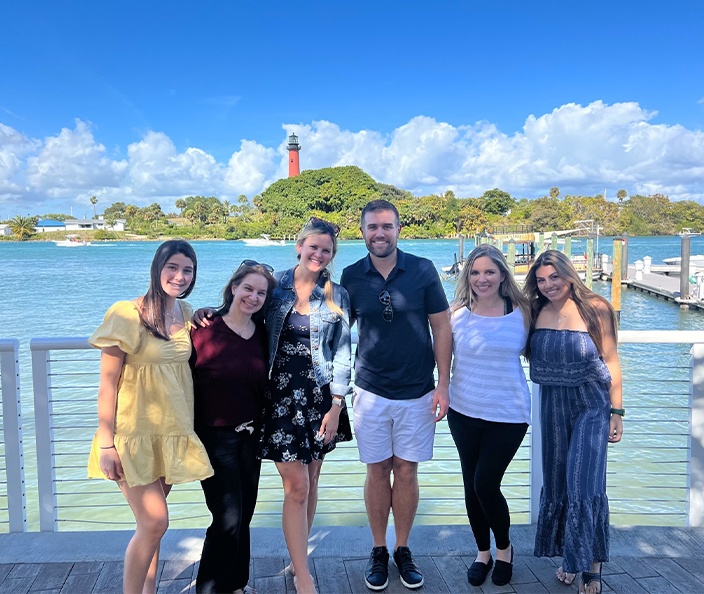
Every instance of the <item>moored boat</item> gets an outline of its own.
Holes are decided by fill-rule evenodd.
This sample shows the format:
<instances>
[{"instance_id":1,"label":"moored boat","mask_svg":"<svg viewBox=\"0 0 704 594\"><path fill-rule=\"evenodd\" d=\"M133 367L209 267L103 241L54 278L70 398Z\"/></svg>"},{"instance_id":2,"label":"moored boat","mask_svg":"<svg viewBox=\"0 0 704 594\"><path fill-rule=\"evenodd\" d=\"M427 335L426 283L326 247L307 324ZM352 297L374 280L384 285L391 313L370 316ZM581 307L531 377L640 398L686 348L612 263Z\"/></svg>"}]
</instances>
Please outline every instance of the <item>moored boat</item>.
<instances>
[{"instance_id":1,"label":"moored boat","mask_svg":"<svg viewBox=\"0 0 704 594\"><path fill-rule=\"evenodd\" d=\"M285 245L285 240L272 240L268 234L261 234L259 238L247 238L238 240L244 242L248 246L281 246Z\"/></svg>"},{"instance_id":2,"label":"moored boat","mask_svg":"<svg viewBox=\"0 0 704 594\"><path fill-rule=\"evenodd\" d=\"M676 234L681 237L685 237L700 236L702 232L695 231L690 228L684 227L683 228L680 232Z\"/></svg>"},{"instance_id":3,"label":"moored boat","mask_svg":"<svg viewBox=\"0 0 704 594\"><path fill-rule=\"evenodd\" d=\"M66 235L64 240L57 240L53 242L58 246L63 247L81 247L90 246L92 242L89 242L83 239L78 235L70 234Z\"/></svg>"},{"instance_id":4,"label":"moored boat","mask_svg":"<svg viewBox=\"0 0 704 594\"><path fill-rule=\"evenodd\" d=\"M704 268L704 255L690 255L689 261L690 267L694 266ZM664 263L671 266L681 266L682 257L663 258Z\"/></svg>"}]
</instances>

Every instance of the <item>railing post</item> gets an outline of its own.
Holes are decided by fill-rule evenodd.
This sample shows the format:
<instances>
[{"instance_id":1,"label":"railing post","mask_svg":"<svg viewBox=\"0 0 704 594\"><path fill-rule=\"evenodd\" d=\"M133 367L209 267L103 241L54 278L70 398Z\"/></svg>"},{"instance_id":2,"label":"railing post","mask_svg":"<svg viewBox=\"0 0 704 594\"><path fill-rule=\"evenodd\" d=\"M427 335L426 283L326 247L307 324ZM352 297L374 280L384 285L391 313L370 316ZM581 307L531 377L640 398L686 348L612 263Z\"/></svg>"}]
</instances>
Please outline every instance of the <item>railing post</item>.
<instances>
[{"instance_id":1,"label":"railing post","mask_svg":"<svg viewBox=\"0 0 704 594\"><path fill-rule=\"evenodd\" d=\"M9 524L9 532L25 532L27 528L22 426L21 413L21 401L19 363L19 341L15 339L0 340L0 366L3 424L3 434L5 450L5 459Z\"/></svg>"},{"instance_id":2,"label":"railing post","mask_svg":"<svg viewBox=\"0 0 704 594\"><path fill-rule=\"evenodd\" d=\"M537 523L539 513L540 497L542 486L543 471L542 466L542 439L540 417L540 386L530 382L532 395L531 402L531 433L530 456L530 477L529 475L530 488L529 523L533 524Z\"/></svg>"},{"instance_id":3,"label":"railing post","mask_svg":"<svg viewBox=\"0 0 704 594\"><path fill-rule=\"evenodd\" d=\"M37 480L39 503L39 523L40 531L56 531L57 509L57 503L55 491L55 473L52 462L54 456L53 445L53 430L51 425L52 411L51 393L49 382L50 365L49 358L50 351L41 346L41 339L34 339L29 342L32 356L32 365L35 417L37 467Z\"/></svg>"},{"instance_id":4,"label":"railing post","mask_svg":"<svg viewBox=\"0 0 704 594\"><path fill-rule=\"evenodd\" d=\"M694 527L704 526L704 344L694 343L691 350L690 371L690 399L691 423L690 440L689 497L688 522L689 526Z\"/></svg>"}]
</instances>

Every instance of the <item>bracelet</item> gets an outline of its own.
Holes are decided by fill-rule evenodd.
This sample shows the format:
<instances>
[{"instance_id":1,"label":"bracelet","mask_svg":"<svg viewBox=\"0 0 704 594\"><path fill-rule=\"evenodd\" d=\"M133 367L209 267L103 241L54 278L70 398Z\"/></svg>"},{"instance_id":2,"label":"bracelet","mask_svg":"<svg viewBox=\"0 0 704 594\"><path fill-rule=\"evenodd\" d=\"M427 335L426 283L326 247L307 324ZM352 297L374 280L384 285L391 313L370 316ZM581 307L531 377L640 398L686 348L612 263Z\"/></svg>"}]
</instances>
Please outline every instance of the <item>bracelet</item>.
<instances>
[{"instance_id":1,"label":"bracelet","mask_svg":"<svg viewBox=\"0 0 704 594\"><path fill-rule=\"evenodd\" d=\"M100 449L103 450L111 449L115 449L115 445L114 444L110 446L100 446Z\"/></svg>"},{"instance_id":2,"label":"bracelet","mask_svg":"<svg viewBox=\"0 0 704 594\"><path fill-rule=\"evenodd\" d=\"M626 416L625 415L625 409L621 408L617 408L611 407L611 411L610 409L611 414L616 414L622 417Z\"/></svg>"}]
</instances>

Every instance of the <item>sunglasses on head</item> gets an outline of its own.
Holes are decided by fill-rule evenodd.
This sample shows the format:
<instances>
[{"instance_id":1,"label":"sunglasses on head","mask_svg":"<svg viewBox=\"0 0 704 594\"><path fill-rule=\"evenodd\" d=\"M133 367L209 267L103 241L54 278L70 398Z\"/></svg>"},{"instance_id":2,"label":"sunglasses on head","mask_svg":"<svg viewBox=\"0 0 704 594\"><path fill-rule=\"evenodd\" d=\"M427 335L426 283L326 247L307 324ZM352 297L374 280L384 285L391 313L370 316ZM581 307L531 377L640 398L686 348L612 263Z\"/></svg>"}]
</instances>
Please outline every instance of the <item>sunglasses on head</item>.
<instances>
[{"instance_id":1,"label":"sunglasses on head","mask_svg":"<svg viewBox=\"0 0 704 594\"><path fill-rule=\"evenodd\" d=\"M310 227L323 229L328 232L330 232L336 237L338 236L340 229L338 225L325 221L317 217L312 217L306 222L306 227Z\"/></svg>"},{"instance_id":2,"label":"sunglasses on head","mask_svg":"<svg viewBox=\"0 0 704 594\"><path fill-rule=\"evenodd\" d=\"M245 266L250 267L254 267L259 266L271 274L275 273L274 272L274 268L266 263L260 263L254 260L250 259L243 260L238 268Z\"/></svg>"}]
</instances>

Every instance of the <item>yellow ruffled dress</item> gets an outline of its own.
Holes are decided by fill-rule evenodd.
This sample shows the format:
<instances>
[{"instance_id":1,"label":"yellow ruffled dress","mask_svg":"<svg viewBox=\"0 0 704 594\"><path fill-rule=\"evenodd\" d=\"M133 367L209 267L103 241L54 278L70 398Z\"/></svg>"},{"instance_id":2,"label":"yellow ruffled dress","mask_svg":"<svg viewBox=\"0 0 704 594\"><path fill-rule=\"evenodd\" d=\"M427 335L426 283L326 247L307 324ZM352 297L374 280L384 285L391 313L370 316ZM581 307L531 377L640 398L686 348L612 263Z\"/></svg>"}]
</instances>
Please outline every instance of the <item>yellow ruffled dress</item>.
<instances>
[{"instance_id":1,"label":"yellow ruffled dress","mask_svg":"<svg viewBox=\"0 0 704 594\"><path fill-rule=\"evenodd\" d=\"M141 323L136 303L129 301L119 301L109 308L102 323L87 341L96 348L116 346L126 353L118 390L114 442L121 461L128 486L148 485L163 476L169 485L204 479L212 475L213 471L203 444L194 432L194 397L192 377L188 361L191 353L190 322L192 310L187 303L179 302L187 326L166 341L156 338ZM99 466L100 446L96 432L93 442L88 464L88 478L105 478Z\"/></svg>"}]
</instances>

